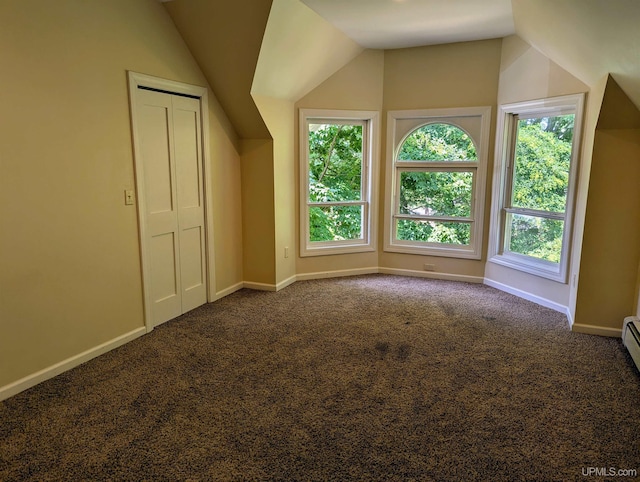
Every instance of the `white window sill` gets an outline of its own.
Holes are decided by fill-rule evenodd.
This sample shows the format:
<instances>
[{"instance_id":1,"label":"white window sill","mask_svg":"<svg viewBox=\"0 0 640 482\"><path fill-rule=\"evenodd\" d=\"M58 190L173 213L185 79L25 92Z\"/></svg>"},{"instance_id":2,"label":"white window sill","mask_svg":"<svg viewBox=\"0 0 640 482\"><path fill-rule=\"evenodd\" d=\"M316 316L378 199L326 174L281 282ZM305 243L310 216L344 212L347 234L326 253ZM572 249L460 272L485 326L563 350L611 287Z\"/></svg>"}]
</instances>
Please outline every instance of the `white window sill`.
<instances>
[{"instance_id":1,"label":"white window sill","mask_svg":"<svg viewBox=\"0 0 640 482\"><path fill-rule=\"evenodd\" d=\"M560 265L542 260L538 260L528 257L515 254L499 254L491 257L489 261L493 263L533 275L551 280L560 283L567 284L566 269L562 269Z\"/></svg>"}]
</instances>

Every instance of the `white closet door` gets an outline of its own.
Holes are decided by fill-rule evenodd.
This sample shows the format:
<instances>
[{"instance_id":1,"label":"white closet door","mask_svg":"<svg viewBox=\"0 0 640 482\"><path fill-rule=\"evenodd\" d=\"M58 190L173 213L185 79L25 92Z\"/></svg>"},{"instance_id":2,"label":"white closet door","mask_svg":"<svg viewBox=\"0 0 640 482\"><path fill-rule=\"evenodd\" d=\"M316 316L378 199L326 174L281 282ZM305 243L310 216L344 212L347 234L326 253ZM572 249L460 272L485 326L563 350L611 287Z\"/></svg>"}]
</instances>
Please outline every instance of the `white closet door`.
<instances>
[{"instance_id":1,"label":"white closet door","mask_svg":"<svg viewBox=\"0 0 640 482\"><path fill-rule=\"evenodd\" d=\"M200 108L199 100L185 97L173 96L174 141L175 149L178 210L180 275L182 291L182 313L206 303L205 240L205 218L203 192L203 175L201 150L202 140Z\"/></svg>"},{"instance_id":2,"label":"white closet door","mask_svg":"<svg viewBox=\"0 0 640 482\"><path fill-rule=\"evenodd\" d=\"M206 288L204 242L204 211L202 179L201 130L198 100L147 90L137 90L137 127L140 138L140 149L142 158L145 205L145 242L149 264L147 272L151 302L152 324L156 326L206 302Z\"/></svg>"}]
</instances>

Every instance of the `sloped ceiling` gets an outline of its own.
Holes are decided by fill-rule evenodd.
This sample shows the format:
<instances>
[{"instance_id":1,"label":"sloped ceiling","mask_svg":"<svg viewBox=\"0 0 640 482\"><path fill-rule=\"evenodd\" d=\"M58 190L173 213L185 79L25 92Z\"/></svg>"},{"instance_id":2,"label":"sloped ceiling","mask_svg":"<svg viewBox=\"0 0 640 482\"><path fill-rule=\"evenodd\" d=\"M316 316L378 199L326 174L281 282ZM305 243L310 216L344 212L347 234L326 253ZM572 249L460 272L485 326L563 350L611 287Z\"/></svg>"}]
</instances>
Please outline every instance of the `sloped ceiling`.
<instances>
[{"instance_id":1,"label":"sloped ceiling","mask_svg":"<svg viewBox=\"0 0 640 482\"><path fill-rule=\"evenodd\" d=\"M272 8L262 45L252 89L253 94L294 101L299 99L362 52L365 49L298 0L273 0Z\"/></svg>"},{"instance_id":2,"label":"sloped ceiling","mask_svg":"<svg viewBox=\"0 0 640 482\"><path fill-rule=\"evenodd\" d=\"M624 92L613 78L610 75L607 82L603 100L597 125L597 129L640 129L640 110L632 104L629 98Z\"/></svg>"},{"instance_id":3,"label":"sloped ceiling","mask_svg":"<svg viewBox=\"0 0 640 482\"><path fill-rule=\"evenodd\" d=\"M363 18L373 25L384 25L384 34L379 41L368 40L359 42L384 48L396 48L399 40L407 35L407 18L422 19L426 6L432 7L428 25L450 25L449 29L439 30L435 40L422 39L423 44L481 39L491 32L496 36L510 33L509 20L503 14L511 8L516 34L586 84L592 87L610 74L635 105L640 105L640 0L509 0L491 0L493 15L462 15L453 5L485 3L465 0L446 1L451 9L436 8L443 0L328 0L172 0L164 4L241 138L268 138L268 131L251 97L251 93L295 101L354 58L365 47L356 41L363 35ZM403 7L401 18L380 14L394 5ZM353 15L352 6L360 4L363 15ZM420 32L412 31L412 43ZM367 35L375 35L375 29L369 28ZM459 24L466 27L453 34ZM480 29L470 37L468 32ZM313 12L305 3L318 10Z\"/></svg>"},{"instance_id":4,"label":"sloped ceiling","mask_svg":"<svg viewBox=\"0 0 640 482\"><path fill-rule=\"evenodd\" d=\"M271 7L271 0L172 0L164 4L176 26L203 72L213 91L240 137L247 139L263 139L271 137L250 94L253 79Z\"/></svg>"},{"instance_id":5,"label":"sloped ceiling","mask_svg":"<svg viewBox=\"0 0 640 482\"><path fill-rule=\"evenodd\" d=\"M640 107L640 2L636 0L512 0L516 33L531 45L588 85L594 86L610 73L618 84L636 106Z\"/></svg>"}]
</instances>

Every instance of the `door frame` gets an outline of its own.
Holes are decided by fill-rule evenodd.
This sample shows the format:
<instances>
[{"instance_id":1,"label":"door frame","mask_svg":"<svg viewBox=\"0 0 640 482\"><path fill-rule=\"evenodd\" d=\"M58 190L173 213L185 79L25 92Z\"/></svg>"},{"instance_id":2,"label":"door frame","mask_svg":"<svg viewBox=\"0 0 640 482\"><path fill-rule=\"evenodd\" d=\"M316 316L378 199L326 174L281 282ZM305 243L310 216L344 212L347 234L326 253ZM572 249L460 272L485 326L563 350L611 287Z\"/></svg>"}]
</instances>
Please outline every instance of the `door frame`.
<instances>
[{"instance_id":1,"label":"door frame","mask_svg":"<svg viewBox=\"0 0 640 482\"><path fill-rule=\"evenodd\" d=\"M200 103L202 138L203 185L205 218L205 262L207 302L212 302L215 298L214 234L213 225L213 196L208 107L208 89L204 87L160 78L127 70L128 78L129 96L134 162L138 224L138 231L140 248L144 312L144 319L147 332L153 331L151 292L149 283L151 279L150 272L150 254L145 242L146 236L146 206L142 156L140 144L140 137L137 127L138 115L136 105L136 96L140 87L152 89L172 94L185 95L198 98Z\"/></svg>"}]
</instances>

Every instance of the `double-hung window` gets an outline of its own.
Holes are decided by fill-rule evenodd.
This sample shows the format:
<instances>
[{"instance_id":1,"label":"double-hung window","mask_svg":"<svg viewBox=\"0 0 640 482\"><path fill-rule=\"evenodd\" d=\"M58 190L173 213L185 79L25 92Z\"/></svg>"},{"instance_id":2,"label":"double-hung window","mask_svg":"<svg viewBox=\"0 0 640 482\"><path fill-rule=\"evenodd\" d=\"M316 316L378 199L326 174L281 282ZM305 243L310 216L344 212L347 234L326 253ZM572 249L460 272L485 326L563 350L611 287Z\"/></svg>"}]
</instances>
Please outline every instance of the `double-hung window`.
<instances>
[{"instance_id":1,"label":"double-hung window","mask_svg":"<svg viewBox=\"0 0 640 482\"><path fill-rule=\"evenodd\" d=\"M484 192L490 113L490 107L410 111L391 111L388 115L388 150L387 195L385 223L385 251L477 259L481 257Z\"/></svg>"},{"instance_id":2,"label":"double-hung window","mask_svg":"<svg viewBox=\"0 0 640 482\"><path fill-rule=\"evenodd\" d=\"M579 94L501 106L499 118L492 222L491 261L560 282L566 283L579 146L583 99L583 95Z\"/></svg>"},{"instance_id":3,"label":"double-hung window","mask_svg":"<svg viewBox=\"0 0 640 482\"><path fill-rule=\"evenodd\" d=\"M301 185L300 222L300 245L301 256L348 253L374 250L373 212L376 165L375 161L378 132L378 113L369 111L336 111L300 109L300 181Z\"/></svg>"}]
</instances>

